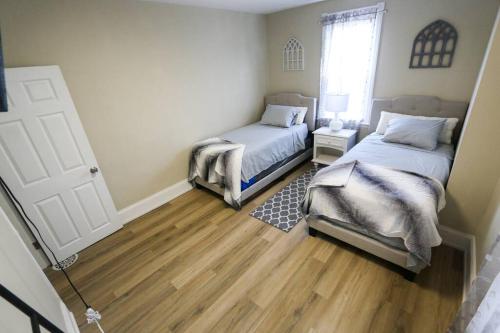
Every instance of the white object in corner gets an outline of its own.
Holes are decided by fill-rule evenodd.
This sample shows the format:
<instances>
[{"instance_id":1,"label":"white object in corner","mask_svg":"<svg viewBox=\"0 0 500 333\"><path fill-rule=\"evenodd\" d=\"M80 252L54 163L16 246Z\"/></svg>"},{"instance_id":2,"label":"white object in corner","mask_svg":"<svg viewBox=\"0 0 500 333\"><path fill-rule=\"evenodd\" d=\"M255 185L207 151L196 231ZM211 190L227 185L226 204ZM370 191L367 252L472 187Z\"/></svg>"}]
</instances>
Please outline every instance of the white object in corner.
<instances>
[{"instance_id":1,"label":"white object in corner","mask_svg":"<svg viewBox=\"0 0 500 333\"><path fill-rule=\"evenodd\" d=\"M185 179L154 194L131 205L125 208L121 209L118 213L120 221L124 224L129 222L161 206L186 192L192 189L192 185Z\"/></svg>"},{"instance_id":2,"label":"white object in corner","mask_svg":"<svg viewBox=\"0 0 500 333\"><path fill-rule=\"evenodd\" d=\"M22 300L41 314L64 332L79 332L74 316L67 308L37 263L1 208L0 209L0 268L0 283ZM2 331L16 333L31 331L30 326L30 319L14 306L0 298L0 327Z\"/></svg>"},{"instance_id":3,"label":"white object in corner","mask_svg":"<svg viewBox=\"0 0 500 333\"><path fill-rule=\"evenodd\" d=\"M469 323L466 329L466 332L471 333L498 332L500 327L500 278L500 274L498 274L493 281L472 319Z\"/></svg>"}]
</instances>

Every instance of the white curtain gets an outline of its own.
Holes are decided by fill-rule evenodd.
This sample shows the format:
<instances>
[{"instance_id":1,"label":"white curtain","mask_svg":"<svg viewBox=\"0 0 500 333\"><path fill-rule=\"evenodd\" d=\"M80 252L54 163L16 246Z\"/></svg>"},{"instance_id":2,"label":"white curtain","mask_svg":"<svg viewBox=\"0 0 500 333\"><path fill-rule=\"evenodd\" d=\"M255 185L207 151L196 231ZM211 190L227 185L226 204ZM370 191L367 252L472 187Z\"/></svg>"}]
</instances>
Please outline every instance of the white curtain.
<instances>
[{"instance_id":1,"label":"white curtain","mask_svg":"<svg viewBox=\"0 0 500 333\"><path fill-rule=\"evenodd\" d=\"M382 14L381 5L324 15L321 21L323 25L323 39L321 67L319 118L332 118L333 114L328 112L325 108L326 94L341 95L349 95L349 99L347 111L339 114L340 118L347 121L352 120L359 122L369 122L369 114L371 106L373 86Z\"/></svg>"},{"instance_id":2,"label":"white curtain","mask_svg":"<svg viewBox=\"0 0 500 333\"><path fill-rule=\"evenodd\" d=\"M488 253L485 257L477 275L469 288L465 299L452 324L447 331L449 333L496 333L500 332L500 235L499 235Z\"/></svg>"},{"instance_id":3,"label":"white curtain","mask_svg":"<svg viewBox=\"0 0 500 333\"><path fill-rule=\"evenodd\" d=\"M465 330L466 333L496 333L500 332L500 274L497 275L480 304L476 312L467 326Z\"/></svg>"}]
</instances>

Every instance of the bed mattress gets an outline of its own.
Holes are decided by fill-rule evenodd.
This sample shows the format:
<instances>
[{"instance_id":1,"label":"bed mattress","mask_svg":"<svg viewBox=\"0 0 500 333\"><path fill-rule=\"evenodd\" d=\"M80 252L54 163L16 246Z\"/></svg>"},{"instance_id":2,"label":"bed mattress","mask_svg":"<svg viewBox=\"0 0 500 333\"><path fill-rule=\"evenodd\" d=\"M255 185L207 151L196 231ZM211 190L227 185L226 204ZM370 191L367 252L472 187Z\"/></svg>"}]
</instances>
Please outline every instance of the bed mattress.
<instances>
[{"instance_id":1,"label":"bed mattress","mask_svg":"<svg viewBox=\"0 0 500 333\"><path fill-rule=\"evenodd\" d=\"M219 137L233 142L244 144L245 148L242 159L242 164L241 177L243 182L247 183L253 178L274 165L305 149L307 144L305 142L308 135L307 124L295 125L289 128L285 128L261 124L259 122L228 132Z\"/></svg>"},{"instance_id":2,"label":"bed mattress","mask_svg":"<svg viewBox=\"0 0 500 333\"><path fill-rule=\"evenodd\" d=\"M276 163L270 167L253 177L247 182L241 181L241 192L247 189L268 175L284 166L294 159L301 155L305 153L307 149L311 149L313 145L313 140L309 135L305 141L306 148L296 153L281 161Z\"/></svg>"}]
</instances>

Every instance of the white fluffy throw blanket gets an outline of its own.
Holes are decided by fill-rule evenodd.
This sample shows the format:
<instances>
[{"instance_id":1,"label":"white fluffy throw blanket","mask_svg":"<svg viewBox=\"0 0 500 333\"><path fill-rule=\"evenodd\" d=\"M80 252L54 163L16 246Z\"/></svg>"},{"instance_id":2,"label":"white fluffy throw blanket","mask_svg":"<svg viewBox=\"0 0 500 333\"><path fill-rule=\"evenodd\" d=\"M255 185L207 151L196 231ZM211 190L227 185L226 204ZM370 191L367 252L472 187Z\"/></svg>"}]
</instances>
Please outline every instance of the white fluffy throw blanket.
<instances>
[{"instance_id":1,"label":"white fluffy throw blanket","mask_svg":"<svg viewBox=\"0 0 500 333\"><path fill-rule=\"evenodd\" d=\"M306 217L311 216L320 217L327 220L334 220L349 224L356 228L387 237L393 237L402 239L406 248L413 257L408 266L424 264L429 266L431 257L431 248L441 244L441 238L437 230L438 219L436 214L445 206L444 189L439 180L409 172L354 161L348 163L330 166L319 171L312 180L308 187L302 203L302 211Z\"/></svg>"},{"instance_id":2,"label":"white fluffy throw blanket","mask_svg":"<svg viewBox=\"0 0 500 333\"><path fill-rule=\"evenodd\" d=\"M218 138L212 138L196 143L192 150L190 161L188 180L193 183L196 177L198 177L209 183L218 185L224 188L224 199L228 204L237 209L241 209L241 168L243 152L245 147L243 144L234 143Z\"/></svg>"}]
</instances>

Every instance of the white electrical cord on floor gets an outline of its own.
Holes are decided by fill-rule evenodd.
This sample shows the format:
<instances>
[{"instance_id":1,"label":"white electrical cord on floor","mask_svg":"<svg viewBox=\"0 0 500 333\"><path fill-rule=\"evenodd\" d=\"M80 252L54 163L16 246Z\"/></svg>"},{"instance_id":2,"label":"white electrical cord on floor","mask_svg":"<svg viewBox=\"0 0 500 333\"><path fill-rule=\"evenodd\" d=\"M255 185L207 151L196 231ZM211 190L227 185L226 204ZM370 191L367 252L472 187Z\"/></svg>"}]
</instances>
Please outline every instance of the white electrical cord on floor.
<instances>
[{"instance_id":1,"label":"white electrical cord on floor","mask_svg":"<svg viewBox=\"0 0 500 333\"><path fill-rule=\"evenodd\" d=\"M100 327L99 321L102 317L100 313L97 311L89 307L89 309L88 307L85 314L86 314L88 324L90 324L95 323L99 329L101 333L104 333L104 331L101 326Z\"/></svg>"}]
</instances>

